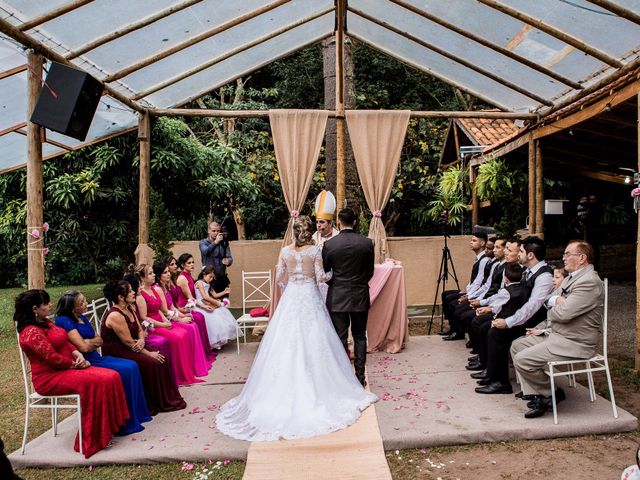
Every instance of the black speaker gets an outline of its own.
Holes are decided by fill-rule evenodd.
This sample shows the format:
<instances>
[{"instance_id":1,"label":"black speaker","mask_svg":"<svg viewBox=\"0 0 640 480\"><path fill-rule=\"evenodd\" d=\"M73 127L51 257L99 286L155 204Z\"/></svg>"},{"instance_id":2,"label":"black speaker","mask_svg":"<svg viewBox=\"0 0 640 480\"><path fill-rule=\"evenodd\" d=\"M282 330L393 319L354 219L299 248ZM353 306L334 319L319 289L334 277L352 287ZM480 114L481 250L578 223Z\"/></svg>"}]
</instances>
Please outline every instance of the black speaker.
<instances>
[{"instance_id":1,"label":"black speaker","mask_svg":"<svg viewBox=\"0 0 640 480\"><path fill-rule=\"evenodd\" d=\"M49 71L30 120L32 122L57 132L82 141L85 140L104 88L103 84L85 72L56 62L52 62Z\"/></svg>"}]
</instances>

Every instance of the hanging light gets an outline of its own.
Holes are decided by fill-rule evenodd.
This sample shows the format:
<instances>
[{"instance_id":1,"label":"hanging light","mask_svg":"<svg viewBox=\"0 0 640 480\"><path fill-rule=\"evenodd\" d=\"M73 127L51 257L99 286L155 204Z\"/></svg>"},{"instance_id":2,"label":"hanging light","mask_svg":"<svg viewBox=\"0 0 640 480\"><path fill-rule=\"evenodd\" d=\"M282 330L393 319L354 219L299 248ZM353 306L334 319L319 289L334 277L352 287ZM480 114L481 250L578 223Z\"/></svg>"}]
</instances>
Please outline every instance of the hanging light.
<instances>
[{"instance_id":1,"label":"hanging light","mask_svg":"<svg viewBox=\"0 0 640 480\"><path fill-rule=\"evenodd\" d=\"M624 181L625 184L629 184L631 183L631 179L630 176L625 176Z\"/></svg>"}]
</instances>

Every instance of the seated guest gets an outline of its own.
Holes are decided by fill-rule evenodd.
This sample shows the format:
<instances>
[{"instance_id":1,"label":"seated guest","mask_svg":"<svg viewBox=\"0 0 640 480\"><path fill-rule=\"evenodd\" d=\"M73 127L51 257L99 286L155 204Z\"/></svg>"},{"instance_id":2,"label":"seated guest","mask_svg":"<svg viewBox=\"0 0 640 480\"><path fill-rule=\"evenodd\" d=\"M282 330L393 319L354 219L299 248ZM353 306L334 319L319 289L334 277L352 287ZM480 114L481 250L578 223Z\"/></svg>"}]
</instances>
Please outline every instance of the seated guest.
<instances>
[{"instance_id":1,"label":"seated guest","mask_svg":"<svg viewBox=\"0 0 640 480\"><path fill-rule=\"evenodd\" d=\"M552 270L544 260L546 253L546 247L543 240L536 237L528 237L522 243L520 250L520 263L527 267L524 273L523 283L531 292L525 304L514 312L501 312L500 317L493 320L486 336L486 342L487 376L483 387L476 388L476 392L487 394L513 393L509 382L508 367L509 351L512 341L525 334L526 329L536 325L546 316L546 310L543 304L547 296L553 289L552 278Z\"/></svg>"},{"instance_id":2,"label":"seated guest","mask_svg":"<svg viewBox=\"0 0 640 480\"><path fill-rule=\"evenodd\" d=\"M486 335L491 325L491 321L498 315L508 296L503 290L504 278L504 269L508 263L519 265L520 239L514 238L507 242L502 253L497 246L494 252L504 256L495 272L502 278L498 279L494 277L491 287L486 297L479 300L473 300L470 304L474 309L474 317L469 320L463 317L469 324L468 332L473 353L477 353L477 357L470 357L467 369L483 371L485 373L473 374L473 378L481 379L486 377Z\"/></svg>"},{"instance_id":3,"label":"seated guest","mask_svg":"<svg viewBox=\"0 0 640 480\"><path fill-rule=\"evenodd\" d=\"M206 313L209 338L215 348L219 348L230 340L235 339L237 335L236 320L219 298L223 296L228 290L228 286L219 294L213 291L211 285L215 275L213 266L205 266L201 272L195 285L196 295L196 300L206 305L213 307L215 311ZM214 321L209 321L210 317Z\"/></svg>"},{"instance_id":4,"label":"seated guest","mask_svg":"<svg viewBox=\"0 0 640 480\"><path fill-rule=\"evenodd\" d=\"M152 267L142 263L136 269L136 274L140 283L140 294L136 299L137 312L140 320L153 326L153 333L167 339L171 353L171 366L179 385L187 385L202 382L195 378L194 351L194 341L191 332L183 328L174 328L174 324L163 314L164 294L159 287L155 286L156 280ZM164 305L164 311L168 311Z\"/></svg>"},{"instance_id":5,"label":"seated guest","mask_svg":"<svg viewBox=\"0 0 640 480\"><path fill-rule=\"evenodd\" d=\"M87 303L84 295L76 290L71 290L64 293L58 301L55 324L67 332L68 339L84 356L92 365L114 370L120 375L124 389L130 417L126 424L119 430L118 435L126 435L144 430L141 423L153 420L148 412L140 372L136 363L130 360L108 356L102 356L96 350L103 345L102 338L98 336L85 315L87 308Z\"/></svg>"},{"instance_id":6,"label":"seated guest","mask_svg":"<svg viewBox=\"0 0 640 480\"><path fill-rule=\"evenodd\" d=\"M177 280L177 283L180 288L178 299L178 306L183 307L190 301L195 304L194 310L205 316L207 332L211 346L218 349L228 341L229 337L225 334L226 328L220 329L218 325L218 320L223 320L226 316L222 309L218 314L214 315L217 306L223 304L219 301L213 302L216 306L207 303L196 297L195 283L192 274L195 266L195 262L192 255L186 253L181 255L178 260L178 266L181 270ZM232 315L225 308L227 315Z\"/></svg>"},{"instance_id":7,"label":"seated guest","mask_svg":"<svg viewBox=\"0 0 640 480\"><path fill-rule=\"evenodd\" d=\"M113 437L126 422L129 416L125 394L120 376L115 370L92 366L76 348L68 340L66 331L52 323L48 318L51 308L50 297L46 291L33 289L22 293L16 298L14 317L19 335L20 346L30 361L32 381L35 391L42 395L59 395L80 394L81 420L83 439L83 454L87 458L106 447ZM74 449L79 452L79 437L76 436Z\"/></svg>"},{"instance_id":8,"label":"seated guest","mask_svg":"<svg viewBox=\"0 0 640 480\"><path fill-rule=\"evenodd\" d=\"M444 340L464 340L464 334L460 331L456 330L456 325L452 324L453 318L453 312L456 306L466 300L469 295L473 296L482 284L484 268L488 260L486 257L484 250L487 239L486 233L478 232L472 236L470 243L470 247L476 256L472 269L470 280L464 291L452 290L442 291L442 305L443 313L450 323L450 327L448 331L439 333L444 336Z\"/></svg>"},{"instance_id":9,"label":"seated guest","mask_svg":"<svg viewBox=\"0 0 640 480\"><path fill-rule=\"evenodd\" d=\"M211 348L203 342L198 326L193 322L193 318L190 313L184 313L180 311L173 305L173 301L168 288L171 276L168 268L163 261L154 262L153 270L156 280L155 288L159 290L164 297L162 300L161 311L162 315L171 321L174 329L184 329L188 333L190 341L192 345L193 357L193 362L196 376L206 376L211 366L212 362L207 359L205 350Z\"/></svg>"},{"instance_id":10,"label":"seated guest","mask_svg":"<svg viewBox=\"0 0 640 480\"><path fill-rule=\"evenodd\" d=\"M473 319L476 315L476 309L479 305L480 300L491 296L497 293L502 286L505 260L505 251L506 241L501 238L493 238L493 240L488 241L485 253L491 260L485 264L485 279L480 289L471 297L467 301L460 304L454 310L454 323L460 326L462 332L470 332L470 325ZM470 339L468 347L473 348L470 334Z\"/></svg>"},{"instance_id":11,"label":"seated guest","mask_svg":"<svg viewBox=\"0 0 640 480\"><path fill-rule=\"evenodd\" d=\"M162 353L151 349L145 342L145 334L141 327L138 317L132 306L135 302L135 292L127 281L122 280L108 282L103 289L104 296L114 305L109 309L101 327L101 335L103 339L102 349L104 354L130 359L136 362L141 372L148 408L151 415L161 412L175 411L186 408L186 404L179 392L177 383L172 374L171 368Z\"/></svg>"},{"instance_id":12,"label":"seated guest","mask_svg":"<svg viewBox=\"0 0 640 480\"><path fill-rule=\"evenodd\" d=\"M165 292L168 291L171 297L173 308L182 314L190 316L193 321L197 326L199 330L201 339L203 343L207 360L211 364L215 361L217 354L210 346L210 342L208 336L205 317L202 313L191 308L186 308L186 299L181 307L179 304L181 293L181 287L177 285L178 269L177 261L173 255L164 259L164 262L170 274L169 283L159 285Z\"/></svg>"},{"instance_id":13,"label":"seated guest","mask_svg":"<svg viewBox=\"0 0 640 480\"><path fill-rule=\"evenodd\" d=\"M551 394L549 377L545 373L548 361L558 361L591 358L595 353L603 315L604 286L593 266L593 248L585 241L573 241L566 247L563 257L565 268L569 275L547 298L545 304L549 309L547 313L547 329L539 335L529 335L515 341L512 347L514 366L520 377L523 394L535 396L528 405L530 410L525 413L525 418L534 418L542 416L551 406ZM557 402L565 399L564 392L558 389L556 396Z\"/></svg>"}]
</instances>

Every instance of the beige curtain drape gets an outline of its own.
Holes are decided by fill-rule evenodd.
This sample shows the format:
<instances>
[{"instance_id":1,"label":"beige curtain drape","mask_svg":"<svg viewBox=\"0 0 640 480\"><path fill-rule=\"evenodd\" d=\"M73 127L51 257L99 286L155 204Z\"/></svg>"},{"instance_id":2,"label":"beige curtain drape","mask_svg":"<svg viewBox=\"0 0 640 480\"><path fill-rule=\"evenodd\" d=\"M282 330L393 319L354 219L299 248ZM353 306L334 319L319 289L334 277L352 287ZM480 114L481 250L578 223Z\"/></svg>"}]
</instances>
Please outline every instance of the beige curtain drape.
<instances>
[{"instance_id":1,"label":"beige curtain drape","mask_svg":"<svg viewBox=\"0 0 640 480\"><path fill-rule=\"evenodd\" d=\"M299 213L303 206L308 193L317 162L325 131L329 111L315 110L270 110L269 115L278 169L284 197L291 216L283 241L283 246L291 242L293 220Z\"/></svg>"},{"instance_id":2,"label":"beige curtain drape","mask_svg":"<svg viewBox=\"0 0 640 480\"><path fill-rule=\"evenodd\" d=\"M410 111L363 111L347 110L345 114L357 169L367 203L372 213L369 232L369 237L374 241L375 259L376 263L383 263L388 256L388 252L386 244L386 232L381 217L381 213L387 204L393 184L409 120Z\"/></svg>"}]
</instances>

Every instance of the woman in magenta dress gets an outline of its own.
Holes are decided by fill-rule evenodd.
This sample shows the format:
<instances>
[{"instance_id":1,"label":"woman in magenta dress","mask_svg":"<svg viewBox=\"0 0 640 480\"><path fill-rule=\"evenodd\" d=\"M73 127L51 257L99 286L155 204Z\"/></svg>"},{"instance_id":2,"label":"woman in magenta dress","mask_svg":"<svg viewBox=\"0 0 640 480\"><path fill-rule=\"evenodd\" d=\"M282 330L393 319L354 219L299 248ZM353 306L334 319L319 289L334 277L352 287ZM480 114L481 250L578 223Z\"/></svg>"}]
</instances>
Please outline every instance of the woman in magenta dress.
<instances>
[{"instance_id":1,"label":"woman in magenta dress","mask_svg":"<svg viewBox=\"0 0 640 480\"><path fill-rule=\"evenodd\" d=\"M179 256L177 263L177 267L181 270L176 282L180 289L178 292L178 299L177 303L178 307L183 308L188 305L193 305L192 313L198 313L203 316L203 319L207 322L206 314L214 311L213 307L205 304L196 300L195 295L195 283L192 274L195 267L195 261L191 254L185 253ZM211 345L212 340L207 333L207 338ZM205 332L207 329L207 325L205 322Z\"/></svg>"},{"instance_id":2,"label":"woman in magenta dress","mask_svg":"<svg viewBox=\"0 0 640 480\"><path fill-rule=\"evenodd\" d=\"M164 295L160 288L155 286L155 275L151 266L142 263L135 269L141 286L140 295L135 299L140 320L152 324L154 328L154 334L162 336L168 340L172 358L171 366L175 374L179 385L187 385L202 382L195 377L196 372L194 362L193 342L186 330L174 328L173 323L164 315L163 310Z\"/></svg>"},{"instance_id":3,"label":"woman in magenta dress","mask_svg":"<svg viewBox=\"0 0 640 480\"><path fill-rule=\"evenodd\" d=\"M20 346L30 361L32 380L35 391L42 395L58 395L79 394L81 405L81 421L83 436L83 454L87 458L106 447L115 433L125 424L129 417L126 399L120 375L115 370L92 366L76 348L68 340L66 331L52 323L48 318L51 308L50 297L45 290L29 290L19 295L16 300L14 317L19 335ZM79 452L79 436L76 436L74 449Z\"/></svg>"},{"instance_id":4,"label":"woman in magenta dress","mask_svg":"<svg viewBox=\"0 0 640 480\"><path fill-rule=\"evenodd\" d=\"M169 364L164 355L148 346L145 340L146 335L142 329L136 313L132 306L135 302L135 293L128 281L110 281L103 289L104 296L114 305L108 310L106 317L101 326L101 335L103 339L102 354L135 360L141 372L148 408L151 415L161 412L175 411L186 408L186 404L179 392L178 386Z\"/></svg>"},{"instance_id":5,"label":"woman in magenta dress","mask_svg":"<svg viewBox=\"0 0 640 480\"><path fill-rule=\"evenodd\" d=\"M190 313L184 313L177 309L173 304L173 300L169 291L170 277L169 269L162 260L154 263L153 269L156 279L155 287L161 291L164 295L164 300L162 304L161 311L166 318L170 319L174 327L184 329L189 333L193 346L193 351L194 355L193 359L196 372L196 376L206 376L214 360L208 360L205 352L210 349L209 345L204 342L202 338L198 327L194 322Z\"/></svg>"},{"instance_id":6,"label":"woman in magenta dress","mask_svg":"<svg viewBox=\"0 0 640 480\"><path fill-rule=\"evenodd\" d=\"M181 307L179 303L181 293L181 289L176 282L179 275L177 261L173 256L165 258L164 262L169 270L170 276L169 283L161 287L166 291L167 289L171 297L172 303L174 308L181 313L190 315L199 330L201 339L202 339L208 363L213 363L217 357L217 352L212 349L207 330L205 318L203 314L191 308L186 308L186 299Z\"/></svg>"}]
</instances>

